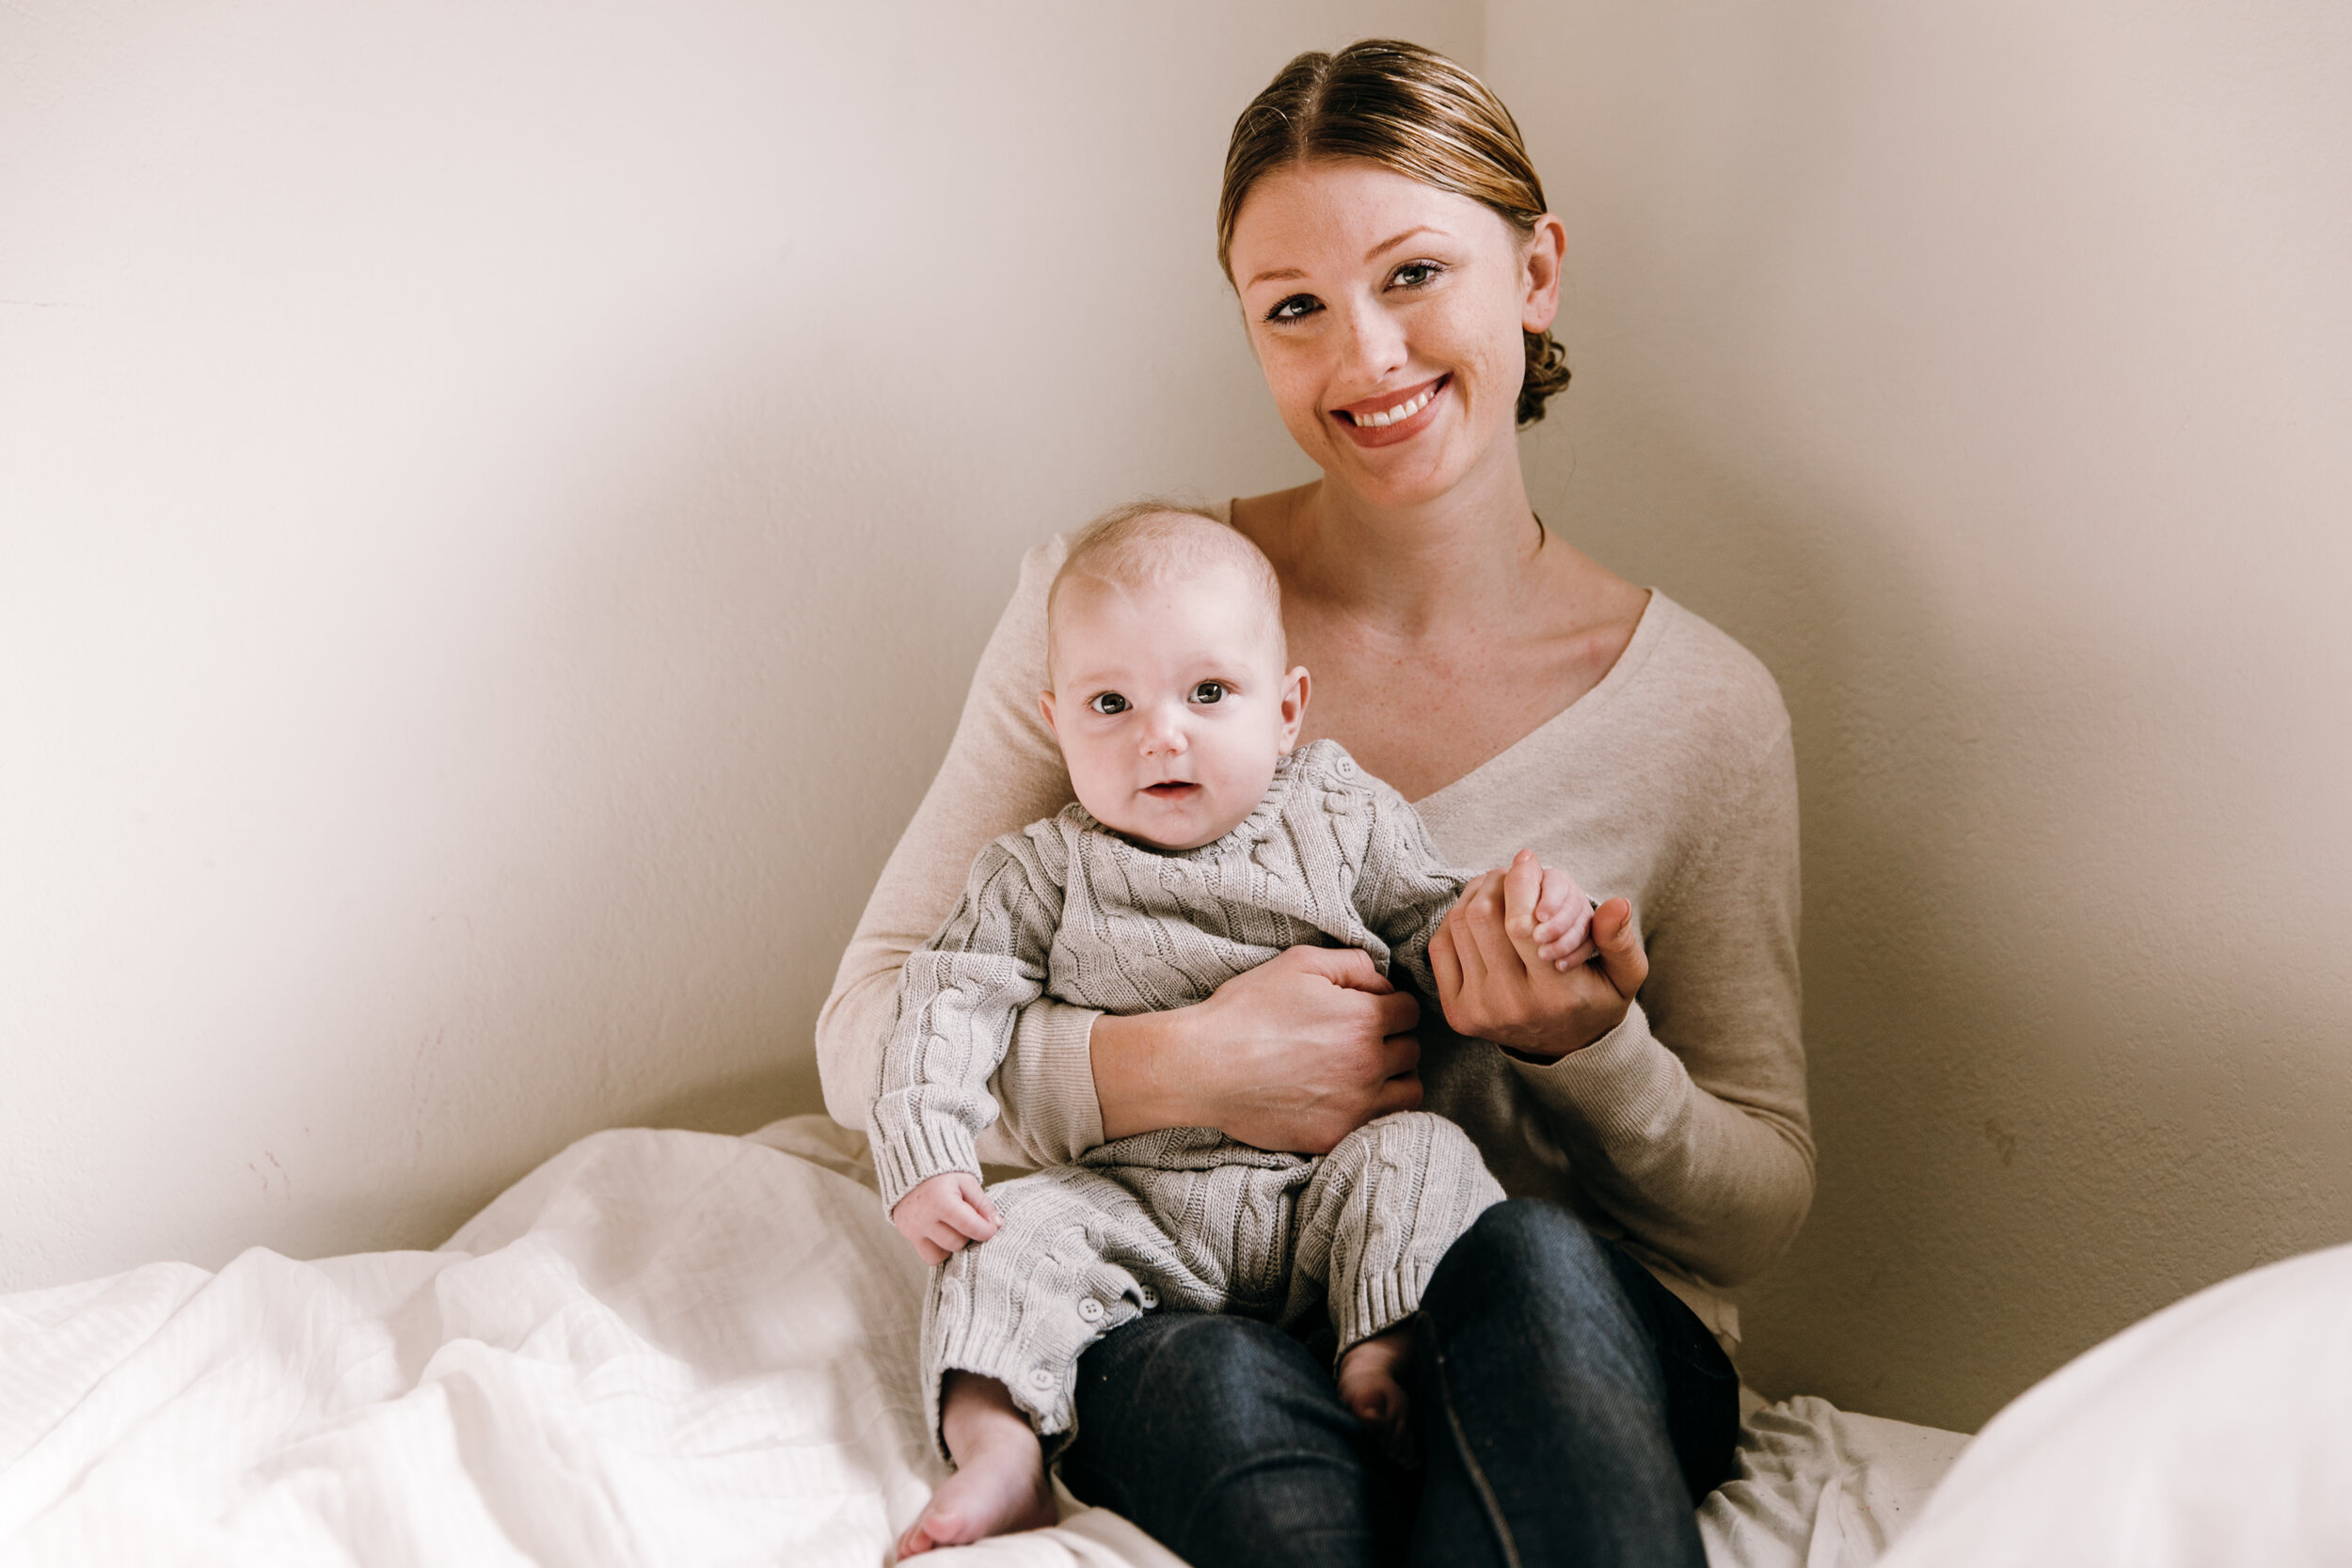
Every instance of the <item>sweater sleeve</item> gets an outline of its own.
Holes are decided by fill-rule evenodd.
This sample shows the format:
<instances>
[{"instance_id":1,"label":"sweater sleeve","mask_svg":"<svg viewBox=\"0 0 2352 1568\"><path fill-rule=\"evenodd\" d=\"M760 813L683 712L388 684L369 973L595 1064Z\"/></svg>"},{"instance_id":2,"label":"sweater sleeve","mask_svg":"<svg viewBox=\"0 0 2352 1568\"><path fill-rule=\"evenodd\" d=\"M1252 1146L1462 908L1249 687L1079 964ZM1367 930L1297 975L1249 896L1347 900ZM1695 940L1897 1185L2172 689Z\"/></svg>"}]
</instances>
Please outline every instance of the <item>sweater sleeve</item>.
<instances>
[{"instance_id":1,"label":"sweater sleeve","mask_svg":"<svg viewBox=\"0 0 2352 1568\"><path fill-rule=\"evenodd\" d=\"M988 1087L1009 1045L1019 1013L1043 994L1050 951L1061 914L1067 858L1057 823L1049 821L992 843L975 861L964 895L937 936L910 955L901 969L895 1016L882 1051L871 1114L870 1132L882 1196L892 1207L916 1182L949 1170L980 1171L976 1140L999 1114Z\"/></svg>"},{"instance_id":2,"label":"sweater sleeve","mask_svg":"<svg viewBox=\"0 0 2352 1568\"><path fill-rule=\"evenodd\" d=\"M1785 720L1738 792L1725 795L1642 921L1652 977L1618 1028L1551 1064L1507 1058L1539 1102L1582 1188L1639 1242L1717 1285L1732 1285L1762 1270L1791 1243L1812 1201L1815 1159L1805 1105L1797 957L1799 879L1794 758Z\"/></svg>"},{"instance_id":3,"label":"sweater sleeve","mask_svg":"<svg viewBox=\"0 0 2352 1568\"><path fill-rule=\"evenodd\" d=\"M1066 769L1038 709L1037 695L1044 683L1044 600L1066 546L1058 538L1032 549L1023 562L1019 584L980 657L948 754L885 866L844 955L817 1024L817 1053L827 1111L842 1126L866 1131L883 1041L892 1022L901 968L912 952L940 928L957 903L975 858L992 841L1056 813L1073 799ZM1069 1161L1104 1141L1089 1049L1094 1011L1042 998L1024 1008L993 1087L1002 1114L978 1140L979 1157L991 1163L1037 1165Z\"/></svg>"},{"instance_id":4,"label":"sweater sleeve","mask_svg":"<svg viewBox=\"0 0 2352 1568\"><path fill-rule=\"evenodd\" d=\"M1358 887L1358 907L1367 925L1391 949L1392 968L1402 968L1417 990L1433 1002L1438 993L1428 960L1428 945L1467 880L1445 863L1419 814L1394 791L1377 786L1368 791L1371 830Z\"/></svg>"}]
</instances>

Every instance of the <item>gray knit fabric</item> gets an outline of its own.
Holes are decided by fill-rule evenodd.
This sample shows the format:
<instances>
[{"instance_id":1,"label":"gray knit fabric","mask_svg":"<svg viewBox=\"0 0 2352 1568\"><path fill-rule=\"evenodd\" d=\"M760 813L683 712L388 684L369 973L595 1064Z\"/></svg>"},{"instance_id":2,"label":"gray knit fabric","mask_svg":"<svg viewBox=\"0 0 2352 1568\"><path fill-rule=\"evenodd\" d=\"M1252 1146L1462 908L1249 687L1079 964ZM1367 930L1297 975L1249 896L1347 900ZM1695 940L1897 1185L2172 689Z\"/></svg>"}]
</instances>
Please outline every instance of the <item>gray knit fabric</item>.
<instances>
[{"instance_id":1,"label":"gray knit fabric","mask_svg":"<svg viewBox=\"0 0 2352 1568\"><path fill-rule=\"evenodd\" d=\"M987 1090L1023 1007L1041 995L1123 1015L1188 1006L1292 945L1357 946L1433 995L1425 947L1463 882L1443 865L1413 809L1329 741L1314 741L1281 761L1265 799L1233 832L1202 848L1170 853L1143 848L1106 830L1078 804L985 848L949 921L905 964L892 1034L883 1053L870 1128L883 1199L892 1207L917 1182L950 1169L978 1173L974 1139L998 1114ZM1444 1118L1412 1112L1370 1123L1320 1160L1266 1152L1201 1129L1177 1129L1104 1144L1079 1162L990 1188L1006 1226L992 1241L965 1247L935 1273L922 1336L935 1435L939 1379L951 1368L999 1378L1046 1437L1072 1430L1076 1358L1096 1338L1160 1302L1291 1321L1327 1302L1342 1350L1412 1313L1431 1268L1479 1212L1503 1196L1466 1135Z\"/></svg>"}]
</instances>

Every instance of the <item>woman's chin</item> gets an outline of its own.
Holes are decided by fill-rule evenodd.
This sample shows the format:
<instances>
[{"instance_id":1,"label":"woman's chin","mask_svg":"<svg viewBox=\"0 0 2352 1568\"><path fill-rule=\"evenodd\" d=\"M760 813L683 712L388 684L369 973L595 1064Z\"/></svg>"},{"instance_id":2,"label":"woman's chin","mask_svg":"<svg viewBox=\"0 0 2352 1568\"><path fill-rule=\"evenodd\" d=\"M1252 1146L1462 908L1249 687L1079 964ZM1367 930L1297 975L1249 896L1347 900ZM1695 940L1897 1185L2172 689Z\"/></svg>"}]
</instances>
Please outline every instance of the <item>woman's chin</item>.
<instances>
[{"instance_id":1,"label":"woman's chin","mask_svg":"<svg viewBox=\"0 0 2352 1568\"><path fill-rule=\"evenodd\" d=\"M1407 445L1376 449L1340 448L1324 470L1366 506L1381 510L1404 510L1438 500L1455 488L1476 465L1461 461L1435 431L1428 436Z\"/></svg>"},{"instance_id":2,"label":"woman's chin","mask_svg":"<svg viewBox=\"0 0 2352 1568\"><path fill-rule=\"evenodd\" d=\"M1368 507L1385 511L1410 509L1438 500L1493 463L1507 462L1515 467L1519 459L1514 432L1507 430L1481 441L1457 420L1448 420L1399 442L1376 446L1359 445L1341 432L1332 432L1325 443L1320 464L1326 477Z\"/></svg>"}]
</instances>

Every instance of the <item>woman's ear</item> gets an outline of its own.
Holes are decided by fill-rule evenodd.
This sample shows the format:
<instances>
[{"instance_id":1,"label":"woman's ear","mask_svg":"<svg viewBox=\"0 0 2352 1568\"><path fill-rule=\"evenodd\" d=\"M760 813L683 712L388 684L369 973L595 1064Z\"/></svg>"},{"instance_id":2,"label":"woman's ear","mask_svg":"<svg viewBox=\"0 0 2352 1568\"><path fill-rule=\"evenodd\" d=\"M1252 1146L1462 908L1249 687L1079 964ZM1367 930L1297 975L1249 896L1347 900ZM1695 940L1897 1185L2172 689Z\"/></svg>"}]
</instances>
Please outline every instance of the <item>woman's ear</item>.
<instances>
[{"instance_id":1,"label":"woman's ear","mask_svg":"<svg viewBox=\"0 0 2352 1568\"><path fill-rule=\"evenodd\" d=\"M1524 331L1540 332L1549 329L1558 313L1565 245L1565 226L1555 214L1546 214L1539 217L1525 244L1523 261L1524 286L1522 325Z\"/></svg>"},{"instance_id":2,"label":"woman's ear","mask_svg":"<svg viewBox=\"0 0 2352 1568\"><path fill-rule=\"evenodd\" d=\"M1287 755L1295 749L1301 730L1311 687L1311 677L1305 666L1297 666L1290 670L1282 679L1279 710L1281 721L1278 753Z\"/></svg>"}]
</instances>

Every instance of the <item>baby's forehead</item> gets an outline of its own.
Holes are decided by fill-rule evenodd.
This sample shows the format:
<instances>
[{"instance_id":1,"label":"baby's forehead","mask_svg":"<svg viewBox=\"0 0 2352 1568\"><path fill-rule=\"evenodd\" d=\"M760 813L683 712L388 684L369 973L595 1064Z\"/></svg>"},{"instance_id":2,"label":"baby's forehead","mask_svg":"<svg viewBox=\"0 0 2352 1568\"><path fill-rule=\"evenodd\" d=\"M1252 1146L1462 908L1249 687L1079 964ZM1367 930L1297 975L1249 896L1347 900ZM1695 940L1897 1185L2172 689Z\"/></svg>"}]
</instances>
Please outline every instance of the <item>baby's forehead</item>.
<instances>
[{"instance_id":1,"label":"baby's forehead","mask_svg":"<svg viewBox=\"0 0 2352 1568\"><path fill-rule=\"evenodd\" d=\"M1082 571L1058 581L1049 623L1049 660L1057 671L1073 660L1193 651L1203 655L1279 664L1283 655L1279 605L1244 563L1206 561L1146 574Z\"/></svg>"}]
</instances>

